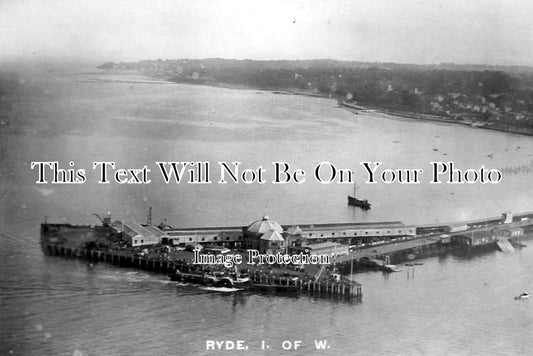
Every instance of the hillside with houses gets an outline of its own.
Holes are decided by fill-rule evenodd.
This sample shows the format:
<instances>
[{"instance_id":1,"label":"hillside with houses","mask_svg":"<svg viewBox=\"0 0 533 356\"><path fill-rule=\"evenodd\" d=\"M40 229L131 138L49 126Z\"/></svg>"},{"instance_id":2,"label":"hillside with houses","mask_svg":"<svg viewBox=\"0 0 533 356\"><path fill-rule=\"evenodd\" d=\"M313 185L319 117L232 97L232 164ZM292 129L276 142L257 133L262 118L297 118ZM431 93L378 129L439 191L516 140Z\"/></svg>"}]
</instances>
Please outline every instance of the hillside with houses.
<instances>
[{"instance_id":1,"label":"hillside with houses","mask_svg":"<svg viewBox=\"0 0 533 356\"><path fill-rule=\"evenodd\" d=\"M98 67L104 70L138 72L180 83L236 86L270 90L277 90L338 98L341 102L414 117L421 115L473 125L528 134L533 134L533 68L525 67L485 66L443 64L439 65L420 65L385 63L373 63L324 60L268 61L214 59L190 60L162 60L158 59L127 63L108 62Z\"/></svg>"}]
</instances>

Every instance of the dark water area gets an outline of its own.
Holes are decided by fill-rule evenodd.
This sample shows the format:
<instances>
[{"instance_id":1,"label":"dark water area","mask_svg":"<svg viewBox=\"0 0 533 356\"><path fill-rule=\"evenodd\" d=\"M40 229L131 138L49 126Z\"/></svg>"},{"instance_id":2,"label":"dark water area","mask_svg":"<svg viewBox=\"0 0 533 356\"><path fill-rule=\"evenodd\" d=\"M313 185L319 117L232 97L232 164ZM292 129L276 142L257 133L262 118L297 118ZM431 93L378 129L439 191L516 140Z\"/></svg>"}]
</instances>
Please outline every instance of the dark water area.
<instances>
[{"instance_id":1,"label":"dark water area","mask_svg":"<svg viewBox=\"0 0 533 356\"><path fill-rule=\"evenodd\" d=\"M206 340L244 340L249 349L240 353L252 355L329 355L528 355L533 346L531 300L514 301L517 294L532 290L533 253L530 240L525 240L526 247L509 254L493 251L468 256L448 255L423 259L423 266L403 267L399 273L364 272L354 276L363 286L363 302L352 303L303 295L286 297L241 292L224 293L168 281L167 276L78 260L43 255L39 243L39 225L46 215L49 222L98 223L90 214L111 212L114 218L145 222L149 205L153 207L155 223L165 220L176 227L247 225L266 213L281 224L375 221L400 221L417 224L499 216L504 211L527 212L531 209L533 141L528 137L462 127L353 114L337 107L333 100L271 94L264 92L172 84L138 76L77 75L24 77L23 92L13 109L15 120L3 128L0 137L0 355L208 355L218 353L206 350ZM359 161L380 161L397 168L428 168L428 162L442 159L452 161L459 167L486 167L506 169L502 183L492 185L429 185L427 175L419 185L365 184ZM285 161L310 173L304 184L216 184L218 161L240 161L246 167L264 166L271 179L271 161ZM359 194L373 202L371 211L365 212L346 206L346 195L353 191L353 184L320 184L312 180L313 167L322 160L353 169L360 182ZM212 162L213 184L165 184L158 173L154 161L200 160ZM114 161L123 168L140 168L145 165L154 170L150 185L98 184L92 161ZM37 175L30 162L47 160L86 169L87 182L79 185L36 184ZM303 346L297 350L283 351L282 342L300 340ZM327 340L330 349L317 351L313 340ZM271 347L261 351L261 339ZM231 355L239 352L228 350L220 353Z\"/></svg>"}]
</instances>

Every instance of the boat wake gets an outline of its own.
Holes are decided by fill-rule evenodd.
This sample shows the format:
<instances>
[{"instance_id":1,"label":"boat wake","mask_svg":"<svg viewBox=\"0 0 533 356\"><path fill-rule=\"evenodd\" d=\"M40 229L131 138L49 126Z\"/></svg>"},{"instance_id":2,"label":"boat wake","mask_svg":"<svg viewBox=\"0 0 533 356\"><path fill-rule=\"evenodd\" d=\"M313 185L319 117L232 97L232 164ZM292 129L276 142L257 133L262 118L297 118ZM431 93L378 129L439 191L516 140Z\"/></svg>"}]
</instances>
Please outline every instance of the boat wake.
<instances>
[{"instance_id":1,"label":"boat wake","mask_svg":"<svg viewBox=\"0 0 533 356\"><path fill-rule=\"evenodd\" d=\"M131 271L126 272L118 271L113 274L107 275L101 275L100 278L115 281L125 281L129 283L152 283L169 284L174 282L165 279L159 278L155 276L141 272Z\"/></svg>"},{"instance_id":2,"label":"boat wake","mask_svg":"<svg viewBox=\"0 0 533 356\"><path fill-rule=\"evenodd\" d=\"M237 288L219 287L200 287L200 289L208 291L221 292L227 293L234 292L242 290L242 289Z\"/></svg>"},{"instance_id":3,"label":"boat wake","mask_svg":"<svg viewBox=\"0 0 533 356\"><path fill-rule=\"evenodd\" d=\"M191 284L187 283L180 282L176 283L176 286L188 286ZM169 282L174 283L173 281L169 281Z\"/></svg>"}]
</instances>

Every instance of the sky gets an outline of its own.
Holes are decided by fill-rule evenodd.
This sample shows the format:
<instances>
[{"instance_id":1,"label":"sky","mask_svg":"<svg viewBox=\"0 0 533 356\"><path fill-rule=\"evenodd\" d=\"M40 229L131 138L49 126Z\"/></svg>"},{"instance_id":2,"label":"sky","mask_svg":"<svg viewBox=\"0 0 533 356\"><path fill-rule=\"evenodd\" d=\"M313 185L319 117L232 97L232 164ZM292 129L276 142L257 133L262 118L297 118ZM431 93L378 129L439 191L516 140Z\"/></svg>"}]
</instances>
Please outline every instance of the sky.
<instances>
[{"instance_id":1,"label":"sky","mask_svg":"<svg viewBox=\"0 0 533 356\"><path fill-rule=\"evenodd\" d=\"M443 63L509 65L533 65L533 2L525 0L266 0L20 0L0 0L0 60L36 60L135 61L145 59L205 58L270 59L308 59L327 58L341 60L427 64Z\"/></svg>"}]
</instances>

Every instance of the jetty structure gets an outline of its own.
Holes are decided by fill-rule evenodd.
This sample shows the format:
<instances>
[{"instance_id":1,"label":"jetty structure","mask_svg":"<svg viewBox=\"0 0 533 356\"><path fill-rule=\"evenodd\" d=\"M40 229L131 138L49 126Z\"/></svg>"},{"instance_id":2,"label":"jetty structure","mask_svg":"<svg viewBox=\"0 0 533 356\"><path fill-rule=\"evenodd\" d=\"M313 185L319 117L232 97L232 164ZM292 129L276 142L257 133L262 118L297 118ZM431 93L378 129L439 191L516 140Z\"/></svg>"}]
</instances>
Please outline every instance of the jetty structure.
<instances>
[{"instance_id":1,"label":"jetty structure","mask_svg":"<svg viewBox=\"0 0 533 356\"><path fill-rule=\"evenodd\" d=\"M100 220L102 224L97 226L47 223L41 224L41 243L44 254L83 258L96 261L103 261L122 266L150 270L169 274L174 280L193 281L203 284L229 282L245 289L274 292L278 293L300 291L359 300L362 295L362 286L347 276L360 267L380 269L388 273L401 270L393 264L425 257L429 253L441 252L451 249L475 249L490 248L512 253L516 245L515 240L533 235L533 213L512 214L508 212L498 217L452 223L423 225L406 225L398 221L366 223L345 223L281 225L266 215L247 226L188 228L173 227L164 223L152 225L150 217L145 225L130 220L112 221L110 214ZM245 255L247 250L253 250L263 254L298 254L330 256L330 265L309 265L289 264L281 266L260 266L246 263L240 264L238 271L223 265L209 266L194 264L194 251L201 251L207 254L222 254L231 251ZM250 283L241 283L245 275Z\"/></svg>"}]
</instances>

